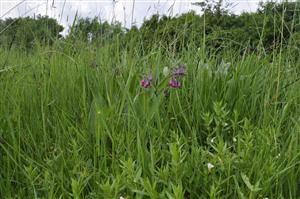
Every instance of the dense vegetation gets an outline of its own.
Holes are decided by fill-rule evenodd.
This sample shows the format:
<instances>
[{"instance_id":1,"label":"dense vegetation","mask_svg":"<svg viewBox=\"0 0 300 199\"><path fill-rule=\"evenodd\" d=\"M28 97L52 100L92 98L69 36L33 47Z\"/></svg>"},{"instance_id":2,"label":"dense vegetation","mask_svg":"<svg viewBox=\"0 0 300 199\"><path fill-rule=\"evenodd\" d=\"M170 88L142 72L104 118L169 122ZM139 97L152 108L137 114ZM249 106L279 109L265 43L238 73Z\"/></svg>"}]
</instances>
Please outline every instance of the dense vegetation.
<instances>
[{"instance_id":1,"label":"dense vegetation","mask_svg":"<svg viewBox=\"0 0 300 199\"><path fill-rule=\"evenodd\" d=\"M119 24L100 23L96 20L77 19L65 39L58 34L63 28L48 17L0 20L0 91L0 198L188 198L300 198L300 152L299 148L300 136L300 65L298 44L299 12L296 3L262 4L257 13L234 15L219 5L203 4L205 15L199 16L192 12L174 18L154 16L138 28L125 29ZM173 84L176 79L181 84Z\"/></svg>"},{"instance_id":2,"label":"dense vegetation","mask_svg":"<svg viewBox=\"0 0 300 199\"><path fill-rule=\"evenodd\" d=\"M61 36L59 33L64 30L63 26L59 25L55 19L50 18L46 16L38 16L34 18L27 17L25 18L20 18L12 19L14 18L9 18L5 20L0 20L0 46L3 48L11 48L12 46L16 47L21 50L34 48L37 45L52 45L56 39L60 38Z\"/></svg>"},{"instance_id":3,"label":"dense vegetation","mask_svg":"<svg viewBox=\"0 0 300 199\"><path fill-rule=\"evenodd\" d=\"M12 45L22 48L32 48L37 45L53 44L54 39L60 38L64 40L78 41L79 40L85 42L90 41L93 43L101 44L113 42L117 37L119 46L127 46L128 42L133 42L138 44L142 48L140 53L148 53L151 49L161 47L167 50L179 52L183 49L193 45L193 47L204 47L213 54L228 49L240 51L242 53L249 51L262 51L266 53L270 53L279 48L291 48L298 52L300 41L300 17L299 6L297 2L287 2L279 4L274 2L262 3L256 13L244 13L237 15L229 12L228 7L207 0L206 3L199 4L203 11L203 15L198 15L194 12L190 12L176 17L154 15L148 20L146 20L140 28L134 26L129 29L123 28L120 23L116 22L111 24L107 22L100 22L97 18L91 19L75 19L69 35L63 39L59 33L64 29L55 20L47 17L38 16L34 18L23 18L0 20L0 27L1 37L0 42L1 46L8 47Z\"/></svg>"}]
</instances>

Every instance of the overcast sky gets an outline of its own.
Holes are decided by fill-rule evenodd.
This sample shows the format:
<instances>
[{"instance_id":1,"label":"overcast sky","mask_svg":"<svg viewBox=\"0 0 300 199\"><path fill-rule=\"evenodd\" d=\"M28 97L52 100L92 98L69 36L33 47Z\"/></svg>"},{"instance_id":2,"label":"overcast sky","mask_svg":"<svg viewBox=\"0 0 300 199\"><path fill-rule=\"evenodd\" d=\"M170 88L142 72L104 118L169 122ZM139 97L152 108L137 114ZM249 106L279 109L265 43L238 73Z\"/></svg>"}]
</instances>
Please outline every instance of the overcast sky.
<instances>
[{"instance_id":1,"label":"overcast sky","mask_svg":"<svg viewBox=\"0 0 300 199\"><path fill-rule=\"evenodd\" d=\"M62 24L66 26L72 22L77 11L79 16L92 18L96 16L101 20L106 20L111 21L116 20L121 22L124 26L129 27L133 24L139 26L145 18L149 18L152 14L179 15L190 10L194 10L200 14L200 10L197 6L193 6L192 3L202 1L200 0L0 0L0 16L2 19L8 17L31 16L39 14L46 15L57 19ZM240 13L244 11L255 11L260 0L227 0L227 2L232 3L232 11L236 13Z\"/></svg>"}]
</instances>

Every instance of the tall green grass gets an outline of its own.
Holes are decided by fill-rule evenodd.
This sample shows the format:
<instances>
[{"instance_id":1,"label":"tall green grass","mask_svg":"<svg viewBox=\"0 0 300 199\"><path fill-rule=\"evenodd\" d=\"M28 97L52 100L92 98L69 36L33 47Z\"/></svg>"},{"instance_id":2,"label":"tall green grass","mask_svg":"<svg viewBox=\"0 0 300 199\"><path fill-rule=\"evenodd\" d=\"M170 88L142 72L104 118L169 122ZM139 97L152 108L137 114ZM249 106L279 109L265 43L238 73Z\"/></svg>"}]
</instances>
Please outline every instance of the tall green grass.
<instances>
[{"instance_id":1,"label":"tall green grass","mask_svg":"<svg viewBox=\"0 0 300 199\"><path fill-rule=\"evenodd\" d=\"M280 50L270 55L257 53L240 55L229 50L220 57L205 52L205 36L204 45L199 49L192 45L177 52L174 48L161 46L158 39L156 47L147 54L143 51L143 42L136 38L125 44L117 38L115 42L99 46L78 41L71 43L59 41L53 46L45 46L37 47L29 52L14 50L0 50L0 198L171 198L299 198L300 158L300 89L299 76L300 64L289 51ZM165 66L174 67L183 62L187 67L187 73L181 89L172 89L168 98L162 93L140 87L139 82L143 76L151 72L156 83L164 79L162 72ZM208 164L213 164L213 168L208 168Z\"/></svg>"}]
</instances>

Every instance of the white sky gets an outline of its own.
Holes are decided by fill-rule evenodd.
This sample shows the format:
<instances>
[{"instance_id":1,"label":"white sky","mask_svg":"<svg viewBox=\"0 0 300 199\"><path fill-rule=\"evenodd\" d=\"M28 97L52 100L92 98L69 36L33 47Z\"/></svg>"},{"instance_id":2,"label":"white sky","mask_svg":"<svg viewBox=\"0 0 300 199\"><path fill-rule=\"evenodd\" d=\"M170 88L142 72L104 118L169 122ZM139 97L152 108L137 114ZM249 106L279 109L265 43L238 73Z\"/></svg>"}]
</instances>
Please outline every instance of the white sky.
<instances>
[{"instance_id":1,"label":"white sky","mask_svg":"<svg viewBox=\"0 0 300 199\"><path fill-rule=\"evenodd\" d=\"M0 0L0 18L27 16L32 16L35 14L47 15L57 19L62 25L66 26L72 23L77 10L80 17L87 17L94 18L95 16L102 20L106 20L110 21L115 20L120 21L124 26L129 27L133 24L141 25L144 19L149 17L154 14L179 15L190 10L194 10L198 13L200 13L200 9L196 6L191 5L194 2L199 2L202 0ZM226 0L234 5L232 9L233 13L240 13L244 11L255 11L260 0Z\"/></svg>"}]
</instances>

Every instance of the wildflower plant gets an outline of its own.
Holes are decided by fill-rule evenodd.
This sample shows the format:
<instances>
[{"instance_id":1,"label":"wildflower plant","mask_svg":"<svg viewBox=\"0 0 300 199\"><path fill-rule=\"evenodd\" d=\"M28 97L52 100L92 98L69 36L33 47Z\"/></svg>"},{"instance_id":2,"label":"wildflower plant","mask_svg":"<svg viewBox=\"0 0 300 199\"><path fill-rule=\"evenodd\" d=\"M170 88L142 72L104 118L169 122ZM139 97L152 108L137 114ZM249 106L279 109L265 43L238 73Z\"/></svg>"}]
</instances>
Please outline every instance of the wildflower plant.
<instances>
[{"instance_id":1,"label":"wildflower plant","mask_svg":"<svg viewBox=\"0 0 300 199\"><path fill-rule=\"evenodd\" d=\"M136 110L141 119L143 120L148 124L150 124L152 120L160 115L163 105L164 114L168 114L169 118L168 104L166 100L164 104L161 103L165 99L171 100L174 98L168 98L171 94L172 90L177 90L181 88L183 84L182 83L183 78L186 74L186 68L183 64L178 66L173 68L164 67L155 77L152 73L146 73L140 81L140 85L141 89L146 92L139 93L134 100L135 104Z\"/></svg>"},{"instance_id":2,"label":"wildflower plant","mask_svg":"<svg viewBox=\"0 0 300 199\"><path fill-rule=\"evenodd\" d=\"M141 87L145 89L153 88L155 92L156 95L160 95L158 94L163 93L165 97L169 96L169 89L178 89L182 87L182 83L181 82L182 78L186 75L186 66L184 65L180 65L172 70L171 71L168 67L164 67L162 73L164 77L163 79L155 84L152 74L149 74L143 77L143 78L140 82ZM169 83L166 85L165 81Z\"/></svg>"}]
</instances>

